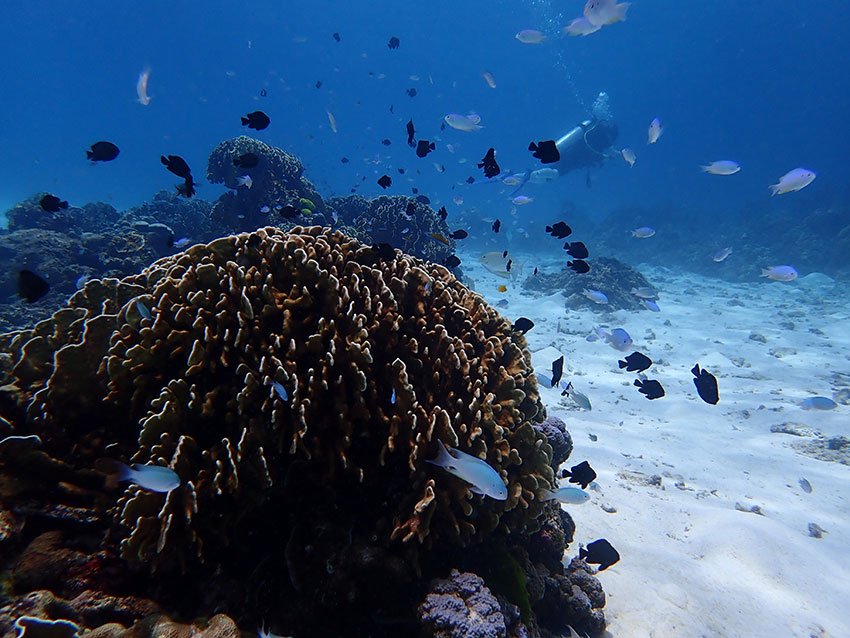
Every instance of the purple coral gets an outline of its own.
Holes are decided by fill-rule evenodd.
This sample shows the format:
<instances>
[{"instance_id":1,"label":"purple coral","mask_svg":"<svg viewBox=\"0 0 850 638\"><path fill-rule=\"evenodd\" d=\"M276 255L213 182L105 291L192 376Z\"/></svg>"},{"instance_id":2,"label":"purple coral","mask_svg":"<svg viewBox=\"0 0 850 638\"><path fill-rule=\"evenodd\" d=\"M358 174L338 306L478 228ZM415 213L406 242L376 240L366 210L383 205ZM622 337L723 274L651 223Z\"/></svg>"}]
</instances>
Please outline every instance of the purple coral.
<instances>
[{"instance_id":1,"label":"purple coral","mask_svg":"<svg viewBox=\"0 0 850 638\"><path fill-rule=\"evenodd\" d=\"M570 435L566 428L564 421L556 417L550 416L539 425L534 426L545 435L553 451L551 466L555 471L570 455L573 448L573 443Z\"/></svg>"},{"instance_id":2,"label":"purple coral","mask_svg":"<svg viewBox=\"0 0 850 638\"><path fill-rule=\"evenodd\" d=\"M504 618L497 600L484 583L483 579L473 573L461 572L453 569L449 579L441 579L434 581L431 591L419 608L419 617L426 631L424 635L436 638L505 638L507 631Z\"/></svg>"}]
</instances>

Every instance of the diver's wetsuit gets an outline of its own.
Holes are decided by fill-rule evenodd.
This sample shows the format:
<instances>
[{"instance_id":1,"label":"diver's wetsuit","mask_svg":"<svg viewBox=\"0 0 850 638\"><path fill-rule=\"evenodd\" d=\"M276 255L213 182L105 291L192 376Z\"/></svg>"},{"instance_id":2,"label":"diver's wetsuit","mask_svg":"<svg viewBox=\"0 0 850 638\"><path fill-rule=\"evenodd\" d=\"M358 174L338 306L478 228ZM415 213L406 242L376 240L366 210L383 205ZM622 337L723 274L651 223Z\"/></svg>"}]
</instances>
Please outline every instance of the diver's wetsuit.
<instances>
[{"instance_id":1,"label":"diver's wetsuit","mask_svg":"<svg viewBox=\"0 0 850 638\"><path fill-rule=\"evenodd\" d=\"M551 165L562 175L579 168L588 168L601 164L604 160L613 156L611 148L617 136L618 130L616 124L607 120L595 119L585 120L555 142L562 159Z\"/></svg>"}]
</instances>

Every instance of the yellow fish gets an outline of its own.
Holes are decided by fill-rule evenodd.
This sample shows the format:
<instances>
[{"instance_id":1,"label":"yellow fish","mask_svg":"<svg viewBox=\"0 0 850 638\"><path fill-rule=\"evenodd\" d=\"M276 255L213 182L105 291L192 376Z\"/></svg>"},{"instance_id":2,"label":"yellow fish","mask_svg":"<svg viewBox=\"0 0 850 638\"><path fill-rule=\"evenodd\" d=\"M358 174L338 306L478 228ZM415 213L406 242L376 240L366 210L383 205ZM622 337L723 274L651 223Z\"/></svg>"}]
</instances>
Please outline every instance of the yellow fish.
<instances>
[{"instance_id":1,"label":"yellow fish","mask_svg":"<svg viewBox=\"0 0 850 638\"><path fill-rule=\"evenodd\" d=\"M442 235L438 233L433 233L432 232L431 237L436 240L447 245L451 245L448 239Z\"/></svg>"},{"instance_id":2,"label":"yellow fish","mask_svg":"<svg viewBox=\"0 0 850 638\"><path fill-rule=\"evenodd\" d=\"M498 291L501 293L504 293L508 291L507 286L503 285L499 285L498 287Z\"/></svg>"}]
</instances>

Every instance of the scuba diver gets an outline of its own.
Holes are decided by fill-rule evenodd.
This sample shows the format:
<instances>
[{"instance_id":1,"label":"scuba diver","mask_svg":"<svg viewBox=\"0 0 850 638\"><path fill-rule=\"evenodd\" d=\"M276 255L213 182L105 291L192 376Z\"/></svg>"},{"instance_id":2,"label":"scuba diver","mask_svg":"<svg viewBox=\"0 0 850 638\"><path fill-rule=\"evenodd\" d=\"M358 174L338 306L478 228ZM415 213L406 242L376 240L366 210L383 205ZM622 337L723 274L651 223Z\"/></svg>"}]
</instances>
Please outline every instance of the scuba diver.
<instances>
[{"instance_id":1,"label":"scuba diver","mask_svg":"<svg viewBox=\"0 0 850 638\"><path fill-rule=\"evenodd\" d=\"M560 155L559 161L545 166L550 169L556 169L560 177L572 171L583 168L588 169L588 187L590 183L589 171L592 167L600 166L605 160L620 156L619 151L614 150L612 146L618 134L618 128L613 119L609 104L609 95L601 91L594 101L591 118L583 121L557 140L556 145ZM535 173L549 172L544 168L537 171L527 170L522 181L511 196L519 192L529 181L535 182Z\"/></svg>"}]
</instances>

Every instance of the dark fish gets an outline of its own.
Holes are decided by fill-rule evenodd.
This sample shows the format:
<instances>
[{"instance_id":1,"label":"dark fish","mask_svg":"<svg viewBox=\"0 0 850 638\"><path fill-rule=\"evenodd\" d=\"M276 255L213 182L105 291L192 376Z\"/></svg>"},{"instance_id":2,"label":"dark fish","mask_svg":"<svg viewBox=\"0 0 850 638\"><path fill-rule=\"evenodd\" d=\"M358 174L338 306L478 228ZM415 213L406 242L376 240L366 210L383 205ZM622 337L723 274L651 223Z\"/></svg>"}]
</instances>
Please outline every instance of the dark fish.
<instances>
[{"instance_id":1,"label":"dark fish","mask_svg":"<svg viewBox=\"0 0 850 638\"><path fill-rule=\"evenodd\" d=\"M508 250L504 250L502 254L503 258L506 258L508 254Z\"/></svg>"},{"instance_id":2,"label":"dark fish","mask_svg":"<svg viewBox=\"0 0 850 638\"><path fill-rule=\"evenodd\" d=\"M512 327L513 330L521 333L522 334L526 333L534 327L534 324L531 320L524 317L519 317L514 323Z\"/></svg>"},{"instance_id":3,"label":"dark fish","mask_svg":"<svg viewBox=\"0 0 850 638\"><path fill-rule=\"evenodd\" d=\"M629 372L642 372L648 369L653 363L651 359L642 353L635 351L623 360L617 361L620 369L625 369Z\"/></svg>"},{"instance_id":4,"label":"dark fish","mask_svg":"<svg viewBox=\"0 0 850 638\"><path fill-rule=\"evenodd\" d=\"M536 266L533 272L533 274L535 277L538 273L539 272L537 267Z\"/></svg>"},{"instance_id":5,"label":"dark fish","mask_svg":"<svg viewBox=\"0 0 850 638\"><path fill-rule=\"evenodd\" d=\"M119 155L120 151L116 145L107 141L99 141L91 146L90 150L86 151L87 158L93 162L101 162L112 161Z\"/></svg>"},{"instance_id":6,"label":"dark fish","mask_svg":"<svg viewBox=\"0 0 850 638\"><path fill-rule=\"evenodd\" d=\"M262 130L268 127L270 123L270 119L263 111L255 111L241 118L241 122L243 126L247 126L249 129Z\"/></svg>"},{"instance_id":7,"label":"dark fish","mask_svg":"<svg viewBox=\"0 0 850 638\"><path fill-rule=\"evenodd\" d=\"M407 142L410 147L414 147L415 143L414 139L415 131L414 125L412 119L410 119L407 124L406 127L408 138Z\"/></svg>"},{"instance_id":8,"label":"dark fish","mask_svg":"<svg viewBox=\"0 0 850 638\"><path fill-rule=\"evenodd\" d=\"M584 259L588 257L589 253L584 243L582 242L576 242L570 243L568 242L564 244L564 249L571 256L578 259Z\"/></svg>"},{"instance_id":9,"label":"dark fish","mask_svg":"<svg viewBox=\"0 0 850 638\"><path fill-rule=\"evenodd\" d=\"M341 161L341 163L345 164L349 163L350 160L346 157L342 157L340 161Z\"/></svg>"},{"instance_id":10,"label":"dark fish","mask_svg":"<svg viewBox=\"0 0 850 638\"><path fill-rule=\"evenodd\" d=\"M567 262L567 267L569 268L578 274L585 274L590 271L590 266L585 260L576 259L575 260Z\"/></svg>"},{"instance_id":11,"label":"dark fish","mask_svg":"<svg viewBox=\"0 0 850 638\"><path fill-rule=\"evenodd\" d=\"M419 140L416 149L416 155L421 158L426 157L431 151L435 150L435 143L424 140Z\"/></svg>"},{"instance_id":12,"label":"dark fish","mask_svg":"<svg viewBox=\"0 0 850 638\"><path fill-rule=\"evenodd\" d=\"M399 174L405 174L405 172L406 172L404 168L398 168L397 170Z\"/></svg>"},{"instance_id":13,"label":"dark fish","mask_svg":"<svg viewBox=\"0 0 850 638\"><path fill-rule=\"evenodd\" d=\"M414 199L418 202L424 205L429 205L431 201L427 196L423 195L416 195L418 196Z\"/></svg>"},{"instance_id":14,"label":"dark fish","mask_svg":"<svg viewBox=\"0 0 850 638\"><path fill-rule=\"evenodd\" d=\"M646 380L636 379L633 384L639 388L639 392L645 395L647 399L652 400L665 396L665 392L661 384L656 380Z\"/></svg>"},{"instance_id":15,"label":"dark fish","mask_svg":"<svg viewBox=\"0 0 850 638\"><path fill-rule=\"evenodd\" d=\"M561 379L563 373L564 355L552 362L552 375L551 386L552 388L557 387L559 382Z\"/></svg>"},{"instance_id":16,"label":"dark fish","mask_svg":"<svg viewBox=\"0 0 850 638\"><path fill-rule=\"evenodd\" d=\"M392 114L394 114L394 105L391 105L389 108L389 112Z\"/></svg>"},{"instance_id":17,"label":"dark fish","mask_svg":"<svg viewBox=\"0 0 850 638\"><path fill-rule=\"evenodd\" d=\"M407 95L412 98L416 96L417 92L416 88L410 88L406 90Z\"/></svg>"},{"instance_id":18,"label":"dark fish","mask_svg":"<svg viewBox=\"0 0 850 638\"><path fill-rule=\"evenodd\" d=\"M191 170L186 161L180 156L173 155L163 156L161 158L161 162L167 169L169 171L181 178L185 179L191 176Z\"/></svg>"},{"instance_id":19,"label":"dark fish","mask_svg":"<svg viewBox=\"0 0 850 638\"><path fill-rule=\"evenodd\" d=\"M544 164L554 163L560 161L560 155L555 140L549 140L547 141L541 141L537 143L533 142L529 144L528 150L533 152L533 156L538 159Z\"/></svg>"},{"instance_id":20,"label":"dark fish","mask_svg":"<svg viewBox=\"0 0 850 638\"><path fill-rule=\"evenodd\" d=\"M442 122L440 128L441 131L444 131L445 129L445 122Z\"/></svg>"},{"instance_id":21,"label":"dark fish","mask_svg":"<svg viewBox=\"0 0 850 638\"><path fill-rule=\"evenodd\" d=\"M234 165L242 168L249 169L257 166L260 158L257 154L253 153L245 153L236 158L233 159L233 163Z\"/></svg>"},{"instance_id":22,"label":"dark fish","mask_svg":"<svg viewBox=\"0 0 850 638\"><path fill-rule=\"evenodd\" d=\"M57 196L50 194L45 194L39 201L39 206L46 212L55 213L63 209L67 209L69 205L67 201L61 200Z\"/></svg>"},{"instance_id":23,"label":"dark fish","mask_svg":"<svg viewBox=\"0 0 850 638\"><path fill-rule=\"evenodd\" d=\"M34 272L25 269L20 271L18 275L17 291L22 298L29 303L33 303L39 300L49 292L50 288L48 282Z\"/></svg>"},{"instance_id":24,"label":"dark fish","mask_svg":"<svg viewBox=\"0 0 850 638\"><path fill-rule=\"evenodd\" d=\"M389 260L395 258L395 250L390 244L386 243L380 243L373 246L373 247L379 259L385 260Z\"/></svg>"},{"instance_id":25,"label":"dark fish","mask_svg":"<svg viewBox=\"0 0 850 638\"><path fill-rule=\"evenodd\" d=\"M389 39L388 44L388 48L393 49L398 49L400 44L400 41L398 37L393 36Z\"/></svg>"},{"instance_id":26,"label":"dark fish","mask_svg":"<svg viewBox=\"0 0 850 638\"><path fill-rule=\"evenodd\" d=\"M707 403L715 405L719 402L719 391L716 377L704 369L701 370L698 363L690 370L695 376L694 383L700 397Z\"/></svg>"},{"instance_id":27,"label":"dark fish","mask_svg":"<svg viewBox=\"0 0 850 638\"><path fill-rule=\"evenodd\" d=\"M188 175L185 179L183 184L178 184L176 187L178 194L183 196L187 198L191 198L196 194L195 183L191 175Z\"/></svg>"},{"instance_id":28,"label":"dark fish","mask_svg":"<svg viewBox=\"0 0 850 638\"><path fill-rule=\"evenodd\" d=\"M332 34L333 39L337 42L340 42L341 40L340 34L337 32L336 32Z\"/></svg>"},{"instance_id":29,"label":"dark fish","mask_svg":"<svg viewBox=\"0 0 850 638\"><path fill-rule=\"evenodd\" d=\"M390 176L385 174L377 180L377 184L384 189L388 188L392 184L392 180Z\"/></svg>"},{"instance_id":30,"label":"dark fish","mask_svg":"<svg viewBox=\"0 0 850 638\"><path fill-rule=\"evenodd\" d=\"M597 478L597 474L586 460L576 465L570 468L570 470L562 470L561 478L565 478L570 477L569 482L579 485L585 490L589 484Z\"/></svg>"},{"instance_id":31,"label":"dark fish","mask_svg":"<svg viewBox=\"0 0 850 638\"><path fill-rule=\"evenodd\" d=\"M620 560L620 555L612 545L605 539L600 539L588 544L586 548L580 548L579 553L579 558L590 564L600 564L599 571L603 571Z\"/></svg>"},{"instance_id":32,"label":"dark fish","mask_svg":"<svg viewBox=\"0 0 850 638\"><path fill-rule=\"evenodd\" d=\"M414 187L412 187L411 190L413 194L418 194L419 191L418 188Z\"/></svg>"},{"instance_id":33,"label":"dark fish","mask_svg":"<svg viewBox=\"0 0 850 638\"><path fill-rule=\"evenodd\" d=\"M415 213L416 209L416 205L415 201L408 201L408 202L405 209L405 214L409 217L413 215Z\"/></svg>"},{"instance_id":34,"label":"dark fish","mask_svg":"<svg viewBox=\"0 0 850 638\"><path fill-rule=\"evenodd\" d=\"M445 221L447 217L448 214L446 209L443 205L437 212L438 212L438 216L441 221Z\"/></svg>"},{"instance_id":35,"label":"dark fish","mask_svg":"<svg viewBox=\"0 0 850 638\"><path fill-rule=\"evenodd\" d=\"M546 232L558 239L564 239L572 233L572 229L564 221L560 221L551 226L547 225L545 228Z\"/></svg>"},{"instance_id":36,"label":"dark fish","mask_svg":"<svg viewBox=\"0 0 850 638\"><path fill-rule=\"evenodd\" d=\"M301 210L291 204L287 204L282 207L278 212L284 218L288 219L296 217L300 214Z\"/></svg>"},{"instance_id":37,"label":"dark fish","mask_svg":"<svg viewBox=\"0 0 850 638\"><path fill-rule=\"evenodd\" d=\"M322 81L321 80L317 80L319 81L316 81L315 86L316 89L320 89L322 85Z\"/></svg>"},{"instance_id":38,"label":"dark fish","mask_svg":"<svg viewBox=\"0 0 850 638\"><path fill-rule=\"evenodd\" d=\"M260 95L262 97L266 97L268 94L267 90L264 87L262 90L261 88Z\"/></svg>"},{"instance_id":39,"label":"dark fish","mask_svg":"<svg viewBox=\"0 0 850 638\"><path fill-rule=\"evenodd\" d=\"M453 255L449 255L442 263L449 269L453 269L457 267L461 264L461 260L457 256Z\"/></svg>"},{"instance_id":40,"label":"dark fish","mask_svg":"<svg viewBox=\"0 0 850 638\"><path fill-rule=\"evenodd\" d=\"M501 223L499 219L497 219L493 222L492 227L492 229L494 233L499 233L500 227L501 227Z\"/></svg>"},{"instance_id":41,"label":"dark fish","mask_svg":"<svg viewBox=\"0 0 850 638\"><path fill-rule=\"evenodd\" d=\"M484 173L487 178L491 178L499 174L501 170L495 158L495 152L494 148L489 148L481 162L477 164L478 168L484 168Z\"/></svg>"},{"instance_id":42,"label":"dark fish","mask_svg":"<svg viewBox=\"0 0 850 638\"><path fill-rule=\"evenodd\" d=\"M471 184L472 184L475 182L475 178L471 176L470 176L466 179L466 183Z\"/></svg>"},{"instance_id":43,"label":"dark fish","mask_svg":"<svg viewBox=\"0 0 850 638\"><path fill-rule=\"evenodd\" d=\"M449 234L449 237L456 240L460 240L464 239L468 237L468 232L464 230L460 229Z\"/></svg>"},{"instance_id":44,"label":"dark fish","mask_svg":"<svg viewBox=\"0 0 850 638\"><path fill-rule=\"evenodd\" d=\"M386 138L384 139L383 139L381 143L385 146L390 146L392 142L391 141L390 139Z\"/></svg>"},{"instance_id":45,"label":"dark fish","mask_svg":"<svg viewBox=\"0 0 850 638\"><path fill-rule=\"evenodd\" d=\"M512 264L512 260L510 259L509 259L506 264L506 272L510 272Z\"/></svg>"}]
</instances>

